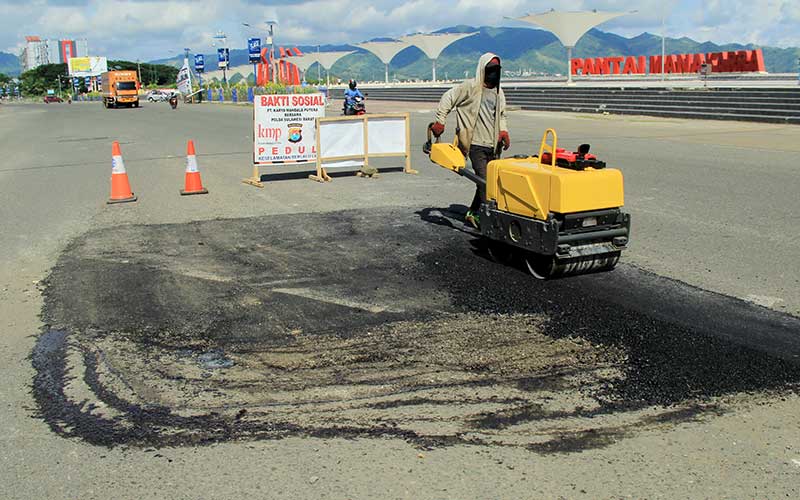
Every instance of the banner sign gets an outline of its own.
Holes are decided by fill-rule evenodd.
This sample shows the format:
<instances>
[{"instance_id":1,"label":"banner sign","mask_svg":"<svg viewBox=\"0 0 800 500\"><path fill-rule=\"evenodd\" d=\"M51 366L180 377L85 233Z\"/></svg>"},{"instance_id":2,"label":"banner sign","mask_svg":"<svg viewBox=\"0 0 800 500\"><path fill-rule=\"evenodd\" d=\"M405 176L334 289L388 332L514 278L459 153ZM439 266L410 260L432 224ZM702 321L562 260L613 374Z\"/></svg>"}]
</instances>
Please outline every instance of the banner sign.
<instances>
[{"instance_id":1,"label":"banner sign","mask_svg":"<svg viewBox=\"0 0 800 500\"><path fill-rule=\"evenodd\" d=\"M757 49L700 54L691 54L667 55L663 60L664 73L683 74L699 72L703 64L711 64L711 73L748 72L766 72L762 50ZM647 61L649 64L649 74L660 74L662 70L662 58L659 54L653 56L620 56L600 58L572 59L570 63L570 70L573 75L626 75L637 74L642 75L648 73Z\"/></svg>"},{"instance_id":2,"label":"banner sign","mask_svg":"<svg viewBox=\"0 0 800 500\"><path fill-rule=\"evenodd\" d=\"M99 76L103 73L108 71L107 62L107 57L73 57L68 60L69 75L75 77Z\"/></svg>"},{"instance_id":3,"label":"banner sign","mask_svg":"<svg viewBox=\"0 0 800 500\"><path fill-rule=\"evenodd\" d=\"M249 62L252 64L256 64L260 62L261 54L261 38L249 38L248 42Z\"/></svg>"},{"instance_id":4,"label":"banner sign","mask_svg":"<svg viewBox=\"0 0 800 500\"><path fill-rule=\"evenodd\" d=\"M188 63L188 59L184 59L184 64L178 73L176 81L178 91L184 94L191 94L191 85L190 72Z\"/></svg>"},{"instance_id":5,"label":"banner sign","mask_svg":"<svg viewBox=\"0 0 800 500\"><path fill-rule=\"evenodd\" d=\"M217 50L218 54L218 69L228 68L229 58L229 48L220 48Z\"/></svg>"},{"instance_id":6,"label":"banner sign","mask_svg":"<svg viewBox=\"0 0 800 500\"><path fill-rule=\"evenodd\" d=\"M198 72L203 72L204 70L204 55L202 54L196 54L194 57L194 62L195 70Z\"/></svg>"},{"instance_id":7,"label":"banner sign","mask_svg":"<svg viewBox=\"0 0 800 500\"><path fill-rule=\"evenodd\" d=\"M325 109L325 96L321 94L293 94L291 95L256 95L254 101L254 164L302 163L316 161L316 117L324 117Z\"/></svg>"}]
</instances>

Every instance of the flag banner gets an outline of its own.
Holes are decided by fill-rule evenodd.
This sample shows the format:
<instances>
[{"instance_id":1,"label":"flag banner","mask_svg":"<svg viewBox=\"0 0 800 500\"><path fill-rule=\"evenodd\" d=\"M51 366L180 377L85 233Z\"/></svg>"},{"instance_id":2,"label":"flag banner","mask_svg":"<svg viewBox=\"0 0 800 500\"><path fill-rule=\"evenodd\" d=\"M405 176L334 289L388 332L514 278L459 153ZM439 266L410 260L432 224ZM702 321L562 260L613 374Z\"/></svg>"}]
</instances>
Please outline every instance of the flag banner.
<instances>
[{"instance_id":1,"label":"flag banner","mask_svg":"<svg viewBox=\"0 0 800 500\"><path fill-rule=\"evenodd\" d=\"M176 79L178 91L184 94L191 94L191 85L190 72L188 62L189 61L185 59L184 64L178 73L177 80Z\"/></svg>"}]
</instances>

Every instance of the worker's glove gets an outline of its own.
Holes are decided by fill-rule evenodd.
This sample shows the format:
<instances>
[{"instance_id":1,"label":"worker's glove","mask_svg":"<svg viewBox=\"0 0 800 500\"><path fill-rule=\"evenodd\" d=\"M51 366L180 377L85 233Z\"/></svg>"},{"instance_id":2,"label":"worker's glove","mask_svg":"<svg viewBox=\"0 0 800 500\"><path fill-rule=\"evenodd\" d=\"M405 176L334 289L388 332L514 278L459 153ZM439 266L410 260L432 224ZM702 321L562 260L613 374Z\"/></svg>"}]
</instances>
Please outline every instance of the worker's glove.
<instances>
[{"instance_id":1,"label":"worker's glove","mask_svg":"<svg viewBox=\"0 0 800 500\"><path fill-rule=\"evenodd\" d=\"M498 140L499 143L500 141L503 145L503 150L508 150L510 146L510 139L509 135L507 131L504 130L499 133Z\"/></svg>"},{"instance_id":2,"label":"worker's glove","mask_svg":"<svg viewBox=\"0 0 800 500\"><path fill-rule=\"evenodd\" d=\"M439 137L443 134L445 129L445 125L438 122L435 122L431 127L431 131L435 137Z\"/></svg>"}]
</instances>

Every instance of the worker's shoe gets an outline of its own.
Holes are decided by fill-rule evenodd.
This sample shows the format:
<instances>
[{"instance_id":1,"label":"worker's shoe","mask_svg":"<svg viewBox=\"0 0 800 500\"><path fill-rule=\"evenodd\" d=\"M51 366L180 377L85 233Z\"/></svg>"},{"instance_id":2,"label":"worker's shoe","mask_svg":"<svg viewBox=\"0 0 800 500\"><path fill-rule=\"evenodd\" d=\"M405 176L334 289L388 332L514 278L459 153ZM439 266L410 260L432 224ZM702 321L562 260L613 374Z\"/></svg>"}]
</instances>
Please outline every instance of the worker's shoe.
<instances>
[{"instance_id":1,"label":"worker's shoe","mask_svg":"<svg viewBox=\"0 0 800 500\"><path fill-rule=\"evenodd\" d=\"M465 217L465 222L471 225L476 229L479 229L480 222L480 218L478 213L473 212L470 210L468 210Z\"/></svg>"}]
</instances>

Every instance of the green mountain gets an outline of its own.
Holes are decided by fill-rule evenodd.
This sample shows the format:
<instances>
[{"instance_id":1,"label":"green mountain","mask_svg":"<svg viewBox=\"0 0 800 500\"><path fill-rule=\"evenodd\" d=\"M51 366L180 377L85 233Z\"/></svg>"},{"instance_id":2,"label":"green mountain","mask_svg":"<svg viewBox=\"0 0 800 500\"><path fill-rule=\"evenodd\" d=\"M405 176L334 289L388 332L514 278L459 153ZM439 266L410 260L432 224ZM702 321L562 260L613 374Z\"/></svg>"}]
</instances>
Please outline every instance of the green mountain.
<instances>
[{"instance_id":1,"label":"green mountain","mask_svg":"<svg viewBox=\"0 0 800 500\"><path fill-rule=\"evenodd\" d=\"M457 26L443 29L438 32L477 32L477 35L460 40L445 49L437 62L437 78L462 78L466 75L474 75L476 62L482 53L489 51L502 56L504 70L545 74L566 73L566 50L550 32L536 29L507 27L484 27ZM661 53L661 37L648 33L629 38L596 29L592 29L580 39L573 53L573 57L584 57L657 55ZM754 45L729 44L719 45L709 41L700 42L685 37L665 39L667 54L698 53L762 48L767 71L773 73L796 73L800 48L759 47ZM332 68L331 74L343 79L354 78L361 80L384 80L384 66L377 57L356 47L344 45L320 47L321 51L354 50L358 52L342 59ZM409 47L395 56L390 67L390 78L402 79L431 78L431 63L417 47ZM247 64L247 52L243 49L231 49L231 66ZM181 56L152 62L177 65L183 61ZM205 65L210 69L216 66L216 54L208 54ZM317 46L299 46L302 51L316 52ZM316 76L317 68L313 65L307 74Z\"/></svg>"},{"instance_id":2,"label":"green mountain","mask_svg":"<svg viewBox=\"0 0 800 500\"><path fill-rule=\"evenodd\" d=\"M19 76L21 69L18 56L8 53L4 52L0 52L0 73L10 76Z\"/></svg>"}]
</instances>

